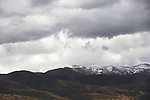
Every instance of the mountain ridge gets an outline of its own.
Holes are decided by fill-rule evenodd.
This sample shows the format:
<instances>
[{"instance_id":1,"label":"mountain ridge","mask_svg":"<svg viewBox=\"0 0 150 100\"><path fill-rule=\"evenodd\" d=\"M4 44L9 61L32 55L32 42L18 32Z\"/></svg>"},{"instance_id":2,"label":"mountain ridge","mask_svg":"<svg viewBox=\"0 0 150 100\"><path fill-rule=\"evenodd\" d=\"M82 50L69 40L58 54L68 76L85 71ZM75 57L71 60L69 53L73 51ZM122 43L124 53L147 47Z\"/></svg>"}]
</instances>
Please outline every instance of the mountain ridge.
<instances>
[{"instance_id":1,"label":"mountain ridge","mask_svg":"<svg viewBox=\"0 0 150 100\"><path fill-rule=\"evenodd\" d=\"M150 73L150 64L146 63L142 63L144 64L140 64L132 66L123 66L119 67L111 65L109 66L91 66L87 67L79 65L73 65L72 68L81 68L85 70L87 70L93 74L119 74L123 75L130 74L134 74L139 73L146 72Z\"/></svg>"},{"instance_id":2,"label":"mountain ridge","mask_svg":"<svg viewBox=\"0 0 150 100\"><path fill-rule=\"evenodd\" d=\"M103 73L99 74L95 73L95 70L101 72L102 68L101 66L98 70L94 67L94 71L89 68L82 66L75 65L71 67L57 68L59 69L50 70L46 72L42 73L38 72L33 72L24 70L20 71L16 71L6 74L0 74L0 94L4 94L8 93L12 94L12 90L15 90L15 95L16 93L20 96L16 90L23 90L22 95L26 96L27 93L30 97L35 97L35 95L31 95L29 94L33 91L31 90L35 90L39 93L37 94L43 94L39 91L46 91L55 94L58 96L68 98L72 100L95 100L96 98L100 98L97 100L104 100L101 98L108 98L105 100L112 98L112 99L121 97L122 98L126 97L127 99L124 100L132 100L137 97L143 94L150 93L150 74L148 70L149 70L149 64L143 64L139 65L130 67L137 73L126 74L122 73L118 73L123 71L121 69L121 71L117 68L114 66L103 67ZM127 69L127 66L125 69L129 70L131 68ZM138 72L137 70L133 69L138 69ZM36 95L36 97L38 96L40 95ZM25 91L28 90L27 92ZM123 99L118 99L121 100ZM139 99L134 99L137 100Z\"/></svg>"},{"instance_id":3,"label":"mountain ridge","mask_svg":"<svg viewBox=\"0 0 150 100\"><path fill-rule=\"evenodd\" d=\"M22 72L20 73L25 73L36 74L34 73L41 74L48 74L50 72L52 73L57 71L58 74L60 70L62 73L63 71L61 70L68 70L73 72L74 71L79 72L81 74L87 74L85 75L94 74L120 74L124 75L129 74L133 74L145 72L150 73L150 64L148 63L143 63L139 64L131 66L116 66L112 65L106 66L97 66L99 65L90 66L74 65L62 68L58 68L49 70L45 72L34 72L26 70L21 70L13 71L9 73L4 74L0 74L0 75L4 75L16 73Z\"/></svg>"}]
</instances>

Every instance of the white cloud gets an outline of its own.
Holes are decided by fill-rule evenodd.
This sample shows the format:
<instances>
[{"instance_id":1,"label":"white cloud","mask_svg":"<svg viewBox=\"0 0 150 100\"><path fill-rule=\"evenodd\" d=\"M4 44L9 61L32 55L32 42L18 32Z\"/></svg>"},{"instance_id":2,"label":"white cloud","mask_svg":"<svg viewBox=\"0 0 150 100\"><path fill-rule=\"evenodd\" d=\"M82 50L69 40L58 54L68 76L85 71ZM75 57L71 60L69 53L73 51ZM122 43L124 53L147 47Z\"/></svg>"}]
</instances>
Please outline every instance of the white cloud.
<instances>
[{"instance_id":1,"label":"white cloud","mask_svg":"<svg viewBox=\"0 0 150 100\"><path fill-rule=\"evenodd\" d=\"M150 40L150 34L145 32L146 33L138 33L127 35L121 35L110 39L106 38L74 38L70 37L65 33L61 32L59 32L59 36L49 36L49 37L34 41L22 42L16 43L12 43L4 44L0 46L0 64L1 72L9 72L13 70L18 70L25 69L35 71L44 71L55 68L59 67L63 67L69 65L77 64L88 65L111 65L109 64L118 65L132 65L143 62L145 58L147 61L148 59L148 55L150 55L150 43L146 42ZM102 46L107 46L107 50L102 48L104 47Z\"/></svg>"}]
</instances>

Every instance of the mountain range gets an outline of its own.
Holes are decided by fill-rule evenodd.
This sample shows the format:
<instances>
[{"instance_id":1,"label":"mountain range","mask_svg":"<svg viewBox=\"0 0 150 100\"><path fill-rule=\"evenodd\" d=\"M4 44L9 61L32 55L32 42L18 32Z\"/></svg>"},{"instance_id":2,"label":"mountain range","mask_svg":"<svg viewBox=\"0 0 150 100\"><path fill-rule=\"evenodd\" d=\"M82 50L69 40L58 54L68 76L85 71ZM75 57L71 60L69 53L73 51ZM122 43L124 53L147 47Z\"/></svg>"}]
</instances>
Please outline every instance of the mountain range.
<instances>
[{"instance_id":1,"label":"mountain range","mask_svg":"<svg viewBox=\"0 0 150 100\"><path fill-rule=\"evenodd\" d=\"M12 100L8 98L14 98L14 100L27 100L150 100L150 64L144 63L145 64L141 64L133 66L118 66L120 67L114 66L88 66L74 65L70 67L67 67L50 70L46 72L43 73L39 72L32 72L23 70L21 71L16 71L6 74L0 74L0 100Z\"/></svg>"},{"instance_id":2,"label":"mountain range","mask_svg":"<svg viewBox=\"0 0 150 100\"><path fill-rule=\"evenodd\" d=\"M130 74L143 73L145 72L148 73L146 72L150 73L150 64L146 63L142 63L144 64L134 65L136 66L112 66L114 65L106 66L89 66L87 67L79 65L73 65L72 68L81 68L86 71L90 73L91 74L121 74L119 75L123 74L122 75Z\"/></svg>"}]
</instances>

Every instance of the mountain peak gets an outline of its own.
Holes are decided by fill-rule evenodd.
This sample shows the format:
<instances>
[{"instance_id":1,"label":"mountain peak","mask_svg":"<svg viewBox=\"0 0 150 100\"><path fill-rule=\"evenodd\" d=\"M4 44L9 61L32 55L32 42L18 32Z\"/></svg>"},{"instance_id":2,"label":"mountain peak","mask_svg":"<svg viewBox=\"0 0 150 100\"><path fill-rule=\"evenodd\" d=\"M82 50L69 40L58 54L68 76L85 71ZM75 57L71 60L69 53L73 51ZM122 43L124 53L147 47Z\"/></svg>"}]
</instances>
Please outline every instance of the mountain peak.
<instances>
[{"instance_id":1,"label":"mountain peak","mask_svg":"<svg viewBox=\"0 0 150 100\"><path fill-rule=\"evenodd\" d=\"M144 72L150 72L150 64L146 63L142 63L144 64L140 64L132 66L120 66L122 67L118 66L112 66L114 65L106 66L87 66L77 65L73 65L72 68L77 69L79 68L85 70L87 72L89 72L93 74L124 74L122 75L127 74L134 74Z\"/></svg>"}]
</instances>

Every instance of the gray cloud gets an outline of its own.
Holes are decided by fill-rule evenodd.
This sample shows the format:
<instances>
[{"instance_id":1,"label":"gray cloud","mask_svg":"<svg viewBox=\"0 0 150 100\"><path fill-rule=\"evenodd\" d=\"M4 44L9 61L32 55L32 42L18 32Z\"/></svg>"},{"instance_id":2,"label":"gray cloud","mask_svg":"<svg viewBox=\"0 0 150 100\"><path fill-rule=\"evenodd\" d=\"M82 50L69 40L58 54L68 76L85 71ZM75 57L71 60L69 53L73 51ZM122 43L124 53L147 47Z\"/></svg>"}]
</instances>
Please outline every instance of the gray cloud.
<instances>
[{"instance_id":1,"label":"gray cloud","mask_svg":"<svg viewBox=\"0 0 150 100\"><path fill-rule=\"evenodd\" d=\"M35 40L45 37L49 35L57 35L58 32L65 29L69 31L69 35L75 37L85 37L90 38L103 37L107 37L111 38L118 35L127 34L132 34L138 32L146 32L150 31L150 5L149 0L112 0L114 1L106 0L72 0L74 1L66 0L56 0L58 1L50 0L27 0L23 1L17 0L0 0L0 14L0 36L1 34L0 40L0 44L6 43Z\"/></svg>"},{"instance_id":2,"label":"gray cloud","mask_svg":"<svg viewBox=\"0 0 150 100\"><path fill-rule=\"evenodd\" d=\"M8 72L14 70L22 69L26 69L34 71L44 71L53 68L76 64L89 65L122 65L126 64L128 65L132 65L143 62L149 62L150 48L150 6L150 0L83 0L0 0L0 64L0 69L4 72Z\"/></svg>"},{"instance_id":3,"label":"gray cloud","mask_svg":"<svg viewBox=\"0 0 150 100\"><path fill-rule=\"evenodd\" d=\"M103 47L102 45L102 49L105 50L109 50L109 48L108 47L104 45Z\"/></svg>"},{"instance_id":4,"label":"gray cloud","mask_svg":"<svg viewBox=\"0 0 150 100\"><path fill-rule=\"evenodd\" d=\"M135 4L140 5L138 6L143 5L145 9L149 9L150 7L150 1L148 0L131 0L131 2L133 2Z\"/></svg>"},{"instance_id":5,"label":"gray cloud","mask_svg":"<svg viewBox=\"0 0 150 100\"><path fill-rule=\"evenodd\" d=\"M53 2L53 1L57 1L55 0L31 0L32 5L35 6L41 6L46 5Z\"/></svg>"},{"instance_id":6,"label":"gray cloud","mask_svg":"<svg viewBox=\"0 0 150 100\"><path fill-rule=\"evenodd\" d=\"M89 37L95 37L99 36L110 37L110 38L117 35L124 34L129 34L138 32L149 31L150 27L150 9L145 9L145 3L143 4L137 4L139 5L130 2L129 0L128 2L124 3L120 4L122 5L117 5L113 7L109 8L101 9L97 9L90 14L88 13L90 12L86 12L79 14L82 16L74 18L71 23L67 26L73 33L72 35L78 36Z\"/></svg>"},{"instance_id":7,"label":"gray cloud","mask_svg":"<svg viewBox=\"0 0 150 100\"><path fill-rule=\"evenodd\" d=\"M102 7L112 6L120 1L118 0L112 0L114 1L106 0L81 0L83 1L79 0L75 0L78 4L80 8L87 9L91 9L100 7L104 8Z\"/></svg>"}]
</instances>

